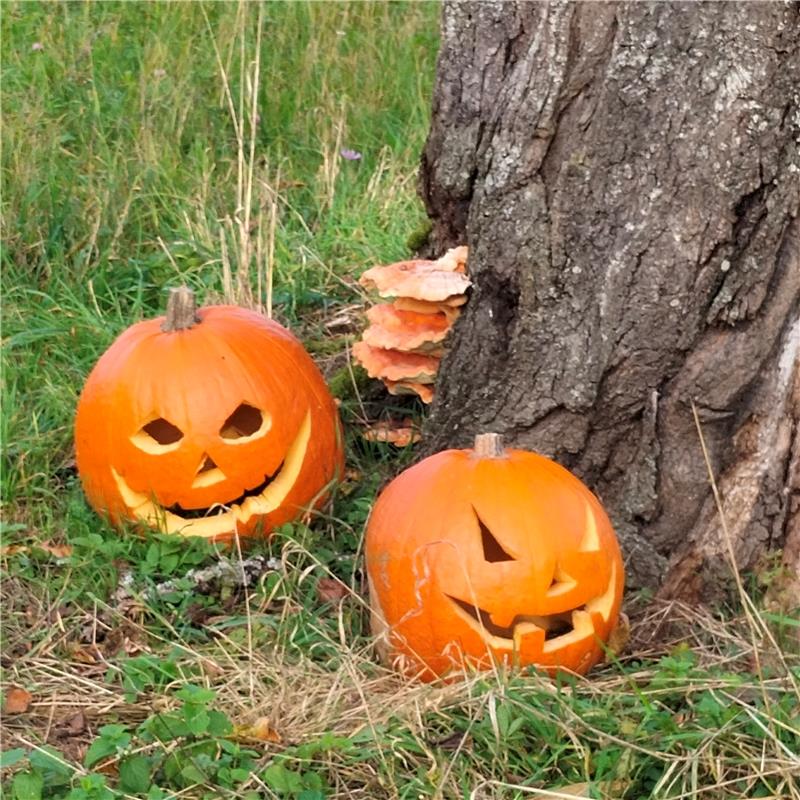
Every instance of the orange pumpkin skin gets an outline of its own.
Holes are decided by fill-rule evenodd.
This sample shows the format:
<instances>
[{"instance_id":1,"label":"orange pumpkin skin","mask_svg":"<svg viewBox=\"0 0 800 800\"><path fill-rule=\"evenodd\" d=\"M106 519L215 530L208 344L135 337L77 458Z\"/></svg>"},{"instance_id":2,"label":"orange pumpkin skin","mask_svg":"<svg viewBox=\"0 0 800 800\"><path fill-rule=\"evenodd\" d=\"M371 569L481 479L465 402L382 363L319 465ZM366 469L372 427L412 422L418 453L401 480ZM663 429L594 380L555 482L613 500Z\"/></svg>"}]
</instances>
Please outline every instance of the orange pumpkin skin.
<instances>
[{"instance_id":1,"label":"orange pumpkin skin","mask_svg":"<svg viewBox=\"0 0 800 800\"><path fill-rule=\"evenodd\" d=\"M79 400L75 422L76 461L89 504L116 524L132 519L165 532L201 536L215 540L264 533L320 504L344 465L339 415L320 372L297 339L280 325L256 313L235 306L212 306L199 309L197 323L183 330L162 332L164 317L135 324L120 335L100 359L88 377Z\"/></svg>"},{"instance_id":2,"label":"orange pumpkin skin","mask_svg":"<svg viewBox=\"0 0 800 800\"><path fill-rule=\"evenodd\" d=\"M379 496L368 523L365 546L374 631L385 658L405 672L429 681L461 665L486 669L494 662L541 666L553 674L559 667L583 674L603 657L603 646L618 619L625 575L616 536L599 501L573 474L545 457L521 450L505 450L500 457L483 457L470 450L448 450L430 457L402 473Z\"/></svg>"}]
</instances>

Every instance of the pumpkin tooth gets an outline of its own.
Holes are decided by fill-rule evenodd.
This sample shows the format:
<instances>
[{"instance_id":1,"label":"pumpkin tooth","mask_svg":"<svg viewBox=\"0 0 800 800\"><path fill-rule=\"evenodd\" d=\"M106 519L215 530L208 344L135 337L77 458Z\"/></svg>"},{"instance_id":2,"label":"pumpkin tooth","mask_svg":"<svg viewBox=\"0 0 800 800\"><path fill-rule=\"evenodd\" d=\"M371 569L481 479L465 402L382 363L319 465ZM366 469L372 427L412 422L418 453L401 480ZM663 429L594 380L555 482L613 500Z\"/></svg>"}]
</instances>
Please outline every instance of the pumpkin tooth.
<instances>
[{"instance_id":1,"label":"pumpkin tooth","mask_svg":"<svg viewBox=\"0 0 800 800\"><path fill-rule=\"evenodd\" d=\"M617 564L612 560L609 581L605 592L600 596L589 600L586 604L587 611L591 613L599 613L606 623L610 618L617 590Z\"/></svg>"},{"instance_id":2,"label":"pumpkin tooth","mask_svg":"<svg viewBox=\"0 0 800 800\"><path fill-rule=\"evenodd\" d=\"M544 653L553 652L557 652L569 644L593 637L594 633L594 626L591 615L586 611L582 609L577 609L572 612L572 630L561 635L545 641L542 651Z\"/></svg>"},{"instance_id":3,"label":"pumpkin tooth","mask_svg":"<svg viewBox=\"0 0 800 800\"><path fill-rule=\"evenodd\" d=\"M150 501L147 495L132 490L122 476L112 467L111 469L113 477L122 498L126 506L130 509L137 509L143 506Z\"/></svg>"},{"instance_id":4,"label":"pumpkin tooth","mask_svg":"<svg viewBox=\"0 0 800 800\"><path fill-rule=\"evenodd\" d=\"M514 628L513 637L514 649L518 656L524 660L536 658L537 654L541 652L545 642L546 631L532 622L523 622L518 624Z\"/></svg>"}]
</instances>

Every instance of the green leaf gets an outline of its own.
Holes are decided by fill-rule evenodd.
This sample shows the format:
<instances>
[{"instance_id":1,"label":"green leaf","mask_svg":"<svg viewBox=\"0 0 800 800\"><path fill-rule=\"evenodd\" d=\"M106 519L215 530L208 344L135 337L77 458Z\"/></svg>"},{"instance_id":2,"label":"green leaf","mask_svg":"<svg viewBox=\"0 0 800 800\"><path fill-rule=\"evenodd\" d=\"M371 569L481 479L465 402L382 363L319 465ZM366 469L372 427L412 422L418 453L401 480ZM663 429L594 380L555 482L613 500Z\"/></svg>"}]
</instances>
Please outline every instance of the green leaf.
<instances>
[{"instance_id":1,"label":"green leaf","mask_svg":"<svg viewBox=\"0 0 800 800\"><path fill-rule=\"evenodd\" d=\"M187 726L192 734L199 736L207 732L209 725L209 715L204 708L200 707L197 711L191 711L190 713L186 713L186 717L185 721ZM187 712L190 710L187 707Z\"/></svg>"},{"instance_id":2,"label":"green leaf","mask_svg":"<svg viewBox=\"0 0 800 800\"><path fill-rule=\"evenodd\" d=\"M31 751L29 758L31 766L36 770L42 773L47 784L62 783L70 780L75 770L70 764L66 762L64 756L55 748L47 744L38 749Z\"/></svg>"},{"instance_id":3,"label":"green leaf","mask_svg":"<svg viewBox=\"0 0 800 800\"><path fill-rule=\"evenodd\" d=\"M297 794L297 800L325 800L325 794L323 791L316 789L306 789Z\"/></svg>"},{"instance_id":4,"label":"green leaf","mask_svg":"<svg viewBox=\"0 0 800 800\"><path fill-rule=\"evenodd\" d=\"M141 795L147 791L151 784L151 764L149 759L140 755L135 755L125 759L120 763L119 770L119 787L128 794Z\"/></svg>"},{"instance_id":5,"label":"green leaf","mask_svg":"<svg viewBox=\"0 0 800 800\"><path fill-rule=\"evenodd\" d=\"M220 737L229 735L233 729L232 723L224 713L211 709L208 713L209 722L208 727L208 732L211 736Z\"/></svg>"},{"instance_id":6,"label":"green leaf","mask_svg":"<svg viewBox=\"0 0 800 800\"><path fill-rule=\"evenodd\" d=\"M158 543L152 542L148 548L145 559L145 562L148 567L155 568L158 566L160 555L160 551Z\"/></svg>"},{"instance_id":7,"label":"green leaf","mask_svg":"<svg viewBox=\"0 0 800 800\"><path fill-rule=\"evenodd\" d=\"M174 571L178 565L179 561L179 555L175 554L169 554L162 557L160 563L161 570L165 573L170 573Z\"/></svg>"},{"instance_id":8,"label":"green leaf","mask_svg":"<svg viewBox=\"0 0 800 800\"><path fill-rule=\"evenodd\" d=\"M191 684L187 684L180 689L176 694L177 698L189 703L198 704L205 704L209 703L215 699L216 695L214 691L198 686Z\"/></svg>"},{"instance_id":9,"label":"green leaf","mask_svg":"<svg viewBox=\"0 0 800 800\"><path fill-rule=\"evenodd\" d=\"M84 760L84 766L88 768L102 760L116 754L117 748L115 741L105 738L101 736L93 741L87 750Z\"/></svg>"},{"instance_id":10,"label":"green leaf","mask_svg":"<svg viewBox=\"0 0 800 800\"><path fill-rule=\"evenodd\" d=\"M303 778L303 782L306 789L321 791L324 787L325 783L321 775L312 771L304 773Z\"/></svg>"},{"instance_id":11,"label":"green leaf","mask_svg":"<svg viewBox=\"0 0 800 800\"><path fill-rule=\"evenodd\" d=\"M111 789L106 786L106 779L104 775L96 774L90 774L80 778L79 787L72 789L65 800L114 800L115 794Z\"/></svg>"},{"instance_id":12,"label":"green leaf","mask_svg":"<svg viewBox=\"0 0 800 800\"><path fill-rule=\"evenodd\" d=\"M26 756L26 751L22 748L15 748L0 752L0 769L4 769L11 766L19 761Z\"/></svg>"},{"instance_id":13,"label":"green leaf","mask_svg":"<svg viewBox=\"0 0 800 800\"><path fill-rule=\"evenodd\" d=\"M148 734L162 743L179 739L189 735L190 731L184 719L176 714L159 714L145 721L140 728L141 731Z\"/></svg>"},{"instance_id":14,"label":"green leaf","mask_svg":"<svg viewBox=\"0 0 800 800\"><path fill-rule=\"evenodd\" d=\"M202 784L206 782L208 778L198 767L191 763L186 765L182 768L180 773L186 785L197 784Z\"/></svg>"},{"instance_id":15,"label":"green leaf","mask_svg":"<svg viewBox=\"0 0 800 800\"><path fill-rule=\"evenodd\" d=\"M12 786L12 793L14 800L41 800L44 783L43 777L39 773L31 772L22 772L17 774L14 778Z\"/></svg>"},{"instance_id":16,"label":"green leaf","mask_svg":"<svg viewBox=\"0 0 800 800\"><path fill-rule=\"evenodd\" d=\"M98 732L101 737L123 743L122 746L126 746L131 741L126 726L118 724L109 724L100 727Z\"/></svg>"},{"instance_id":17,"label":"green leaf","mask_svg":"<svg viewBox=\"0 0 800 800\"><path fill-rule=\"evenodd\" d=\"M301 773L287 768L281 764L272 764L263 771L261 776L265 783L271 788L280 794L298 793L304 789Z\"/></svg>"}]
</instances>

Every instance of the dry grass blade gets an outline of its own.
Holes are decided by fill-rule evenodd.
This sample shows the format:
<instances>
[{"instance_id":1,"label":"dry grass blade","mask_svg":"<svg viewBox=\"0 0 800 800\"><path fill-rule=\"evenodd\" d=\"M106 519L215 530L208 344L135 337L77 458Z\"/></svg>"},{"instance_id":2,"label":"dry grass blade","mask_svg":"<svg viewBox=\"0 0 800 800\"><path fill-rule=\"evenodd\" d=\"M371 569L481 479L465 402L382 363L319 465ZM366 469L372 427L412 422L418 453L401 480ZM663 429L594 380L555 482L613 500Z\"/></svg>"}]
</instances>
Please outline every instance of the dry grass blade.
<instances>
[{"instance_id":1,"label":"dry grass blade","mask_svg":"<svg viewBox=\"0 0 800 800\"><path fill-rule=\"evenodd\" d=\"M210 22L204 8L203 13L214 51L222 86L222 95L232 122L237 146L235 209L232 215L227 216L219 230L221 264L223 273L223 289L225 302L238 304L264 311L268 317L272 317L272 295L276 228L278 215L278 194L266 177L256 180L256 145L259 116L258 102L261 73L261 56L264 19L264 4L259 2L253 59L247 60L247 25L250 3L239 0L236 21L236 35L239 45L240 70L238 102L234 102L229 75L233 46L229 54L226 67L223 63ZM258 188L258 209L256 219L252 219L254 192ZM269 222L265 231L264 208L269 208ZM252 265L256 270L255 293L251 276ZM235 271L232 267L231 254L235 257Z\"/></svg>"},{"instance_id":2,"label":"dry grass blade","mask_svg":"<svg viewBox=\"0 0 800 800\"><path fill-rule=\"evenodd\" d=\"M782 649L778 644L771 630L747 592L743 584L717 484L703 434L696 406L692 399L691 407L707 470L710 484L719 516L729 563L736 583L737 589L753 638L753 654L759 675L763 677L760 658L761 639L766 638L780 661L799 701L800 701L800 688L784 657ZM765 704L769 700L765 695Z\"/></svg>"},{"instance_id":3,"label":"dry grass blade","mask_svg":"<svg viewBox=\"0 0 800 800\"><path fill-rule=\"evenodd\" d=\"M281 607L275 629L282 632L270 647L253 646L252 621L273 607L282 590L277 585L266 597L253 593L242 629L251 626L247 637L235 637L225 628L217 630L215 640L201 646L189 645L176 633L169 645L181 647L181 674L203 674L203 682L217 693L217 703L235 724L248 725L266 719L284 743L264 743L265 754L331 734L382 744L365 763L337 762L334 768L344 782L335 797L393 797L402 790L403 772L398 773L390 741L404 741L404 758L416 757L438 765L438 797L451 797L465 778L464 766L475 762L473 738L491 730L492 748L467 774L479 797L539 796L545 798L569 797L567 781L538 787L501 779L502 755L509 745L500 706L557 732L556 739L589 761L599 749L613 747L664 768L654 797L676 800L693 797L731 800L744 797L754 781L792 776L800 767L796 753L785 743L772 755L766 741L774 735L752 699L767 691L777 704L790 690L782 678L733 682L726 670L747 659L752 649L746 620L723 624L707 611L673 603L656 607L634 620L634 642L645 642L643 653L634 652L628 658L642 660L642 666L623 675L611 669L559 689L547 678L532 675L522 681L503 676L465 675L448 684L421 684L406 681L374 663L370 640L350 637L341 604L334 625L307 621L299 628L296 607L289 601ZM9 742L41 747L53 722L82 711L93 730L108 721L137 724L155 712L176 707L170 687L127 701L119 684L105 678L106 670L119 671L113 661L79 675L80 666L49 656L24 659L9 670L9 678L38 689L26 721L10 720L6 730ZM650 746L632 737L629 728L612 733L581 711L581 702L598 711L607 703L639 696L644 706L669 708L679 694L691 709L697 698L717 693L721 707L736 706L763 735L746 734L735 718L716 729L709 729L697 747L683 752ZM686 646L686 631L693 631L690 646L700 668L723 670L664 681L656 659L676 642ZM304 546L290 545L283 552L285 580L303 584L322 566ZM311 635L337 655L336 667L315 660L293 646L293 634ZM432 730L450 730L455 718L461 733L454 751L442 753L432 743ZM374 769L401 782L370 795L352 787L374 785ZM657 648L648 643L655 628L676 633ZM98 610L112 625L123 614L99 603ZM603 797L622 797L610 789ZM359 602L358 596L349 595L348 603ZM794 796L788 787L783 800Z\"/></svg>"}]
</instances>

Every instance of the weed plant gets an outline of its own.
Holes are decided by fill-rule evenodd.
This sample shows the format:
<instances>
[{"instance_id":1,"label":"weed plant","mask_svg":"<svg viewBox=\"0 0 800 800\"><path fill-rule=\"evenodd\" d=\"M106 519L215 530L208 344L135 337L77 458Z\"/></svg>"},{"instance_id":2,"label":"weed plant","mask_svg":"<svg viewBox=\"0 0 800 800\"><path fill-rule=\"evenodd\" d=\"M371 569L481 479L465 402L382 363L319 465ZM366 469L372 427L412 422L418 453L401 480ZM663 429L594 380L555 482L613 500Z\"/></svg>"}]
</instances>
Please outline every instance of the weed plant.
<instances>
[{"instance_id":1,"label":"weed plant","mask_svg":"<svg viewBox=\"0 0 800 800\"><path fill-rule=\"evenodd\" d=\"M799 799L797 622L778 613L767 619L782 649L748 616L657 604L635 617L630 652L585 679L523 674L458 676L451 683L424 685L405 681L378 666L368 632L361 554L363 525L379 486L415 456L361 440L358 425L378 407L347 357L363 299L354 279L364 267L406 257L426 218L414 191L418 161L427 131L440 11L434 3L77 3L3 3L2 10L3 443L2 676L6 702L15 686L31 694L25 711L4 714L1 763L3 791L14 800L136 798L467 798L471 800L592 797L619 800ZM246 549L266 566L248 588L221 580L199 587L191 572L237 557L205 542L112 530L87 507L76 476L71 431L77 395L92 365L120 331L139 319L162 313L168 286L186 282L205 300L233 299L268 311L301 335L339 394L348 437L349 476L328 512ZM419 417L418 405L395 409Z\"/></svg>"}]
</instances>

